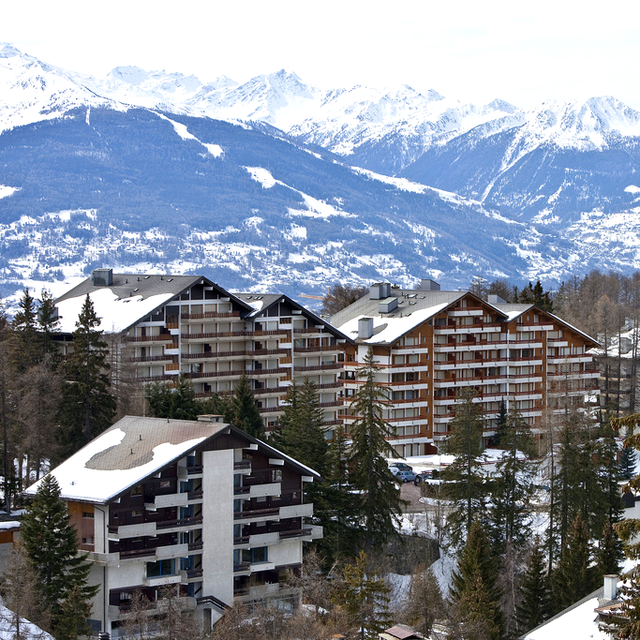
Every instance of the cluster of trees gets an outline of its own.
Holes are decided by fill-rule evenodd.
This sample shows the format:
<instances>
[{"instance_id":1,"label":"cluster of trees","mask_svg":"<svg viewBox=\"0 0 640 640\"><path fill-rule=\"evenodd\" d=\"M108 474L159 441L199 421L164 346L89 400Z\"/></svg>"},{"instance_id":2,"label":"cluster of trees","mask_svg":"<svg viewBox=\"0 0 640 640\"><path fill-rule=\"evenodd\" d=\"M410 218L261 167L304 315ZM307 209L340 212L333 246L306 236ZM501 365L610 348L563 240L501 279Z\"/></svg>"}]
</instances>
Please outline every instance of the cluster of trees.
<instances>
[{"instance_id":1,"label":"cluster of trees","mask_svg":"<svg viewBox=\"0 0 640 640\"><path fill-rule=\"evenodd\" d=\"M597 588L605 574L618 572L623 555L621 542L614 529L623 509L619 483L624 477L618 458L618 445L609 421L596 425L583 414L566 412L545 436L548 449L536 460L538 451L527 423L518 414L501 412L498 438L501 454L494 473L487 474L482 463L482 421L470 392L462 396L446 447L456 460L442 472L441 497L449 501L449 512L447 517L448 543L460 553L451 596L464 637L517 637ZM543 539L535 536L542 518L547 525ZM549 484L541 487L536 484L541 476L547 476Z\"/></svg>"},{"instance_id":2,"label":"cluster of trees","mask_svg":"<svg viewBox=\"0 0 640 640\"><path fill-rule=\"evenodd\" d=\"M110 425L116 413L116 401L110 389L108 348L98 328L99 322L89 298L83 304L73 336L65 355L56 339L58 327L52 296L46 292L37 301L26 288L12 322L0 314L0 407L2 424L5 509L10 510L12 497L19 496L23 488L23 481L40 477L45 461L58 462L69 456Z\"/></svg>"}]
</instances>

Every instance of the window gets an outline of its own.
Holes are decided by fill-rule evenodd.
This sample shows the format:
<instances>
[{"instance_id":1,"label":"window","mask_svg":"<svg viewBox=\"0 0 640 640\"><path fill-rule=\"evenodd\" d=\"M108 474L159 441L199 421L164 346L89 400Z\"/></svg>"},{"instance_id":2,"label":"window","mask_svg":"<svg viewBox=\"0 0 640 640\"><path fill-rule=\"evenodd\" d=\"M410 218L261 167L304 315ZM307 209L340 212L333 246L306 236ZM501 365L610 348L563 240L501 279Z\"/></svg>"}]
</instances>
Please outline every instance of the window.
<instances>
[{"instance_id":1,"label":"window","mask_svg":"<svg viewBox=\"0 0 640 640\"><path fill-rule=\"evenodd\" d=\"M268 562L268 547L264 546L265 547L260 547L242 550L242 562L249 562L253 564L260 563L264 563Z\"/></svg>"},{"instance_id":2,"label":"window","mask_svg":"<svg viewBox=\"0 0 640 640\"><path fill-rule=\"evenodd\" d=\"M87 512L83 511L82 514L82 518L88 518L93 519L94 517L94 513L92 512Z\"/></svg>"},{"instance_id":3,"label":"window","mask_svg":"<svg viewBox=\"0 0 640 640\"><path fill-rule=\"evenodd\" d=\"M136 485L136 486L132 488L131 493L130 495L133 497L142 495L142 485Z\"/></svg>"},{"instance_id":4,"label":"window","mask_svg":"<svg viewBox=\"0 0 640 640\"><path fill-rule=\"evenodd\" d=\"M164 576L175 575L175 559L165 559L152 562L146 562L147 574L147 578L151 578Z\"/></svg>"}]
</instances>

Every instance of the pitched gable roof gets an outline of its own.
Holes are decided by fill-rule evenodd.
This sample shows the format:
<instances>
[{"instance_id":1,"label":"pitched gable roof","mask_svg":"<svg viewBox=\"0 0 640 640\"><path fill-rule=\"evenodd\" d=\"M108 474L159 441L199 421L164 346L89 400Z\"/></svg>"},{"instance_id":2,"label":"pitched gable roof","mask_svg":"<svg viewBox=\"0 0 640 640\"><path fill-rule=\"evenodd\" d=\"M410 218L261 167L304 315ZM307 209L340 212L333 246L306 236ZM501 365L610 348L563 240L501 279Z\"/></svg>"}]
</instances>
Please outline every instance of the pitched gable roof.
<instances>
[{"instance_id":1,"label":"pitched gable roof","mask_svg":"<svg viewBox=\"0 0 640 640\"><path fill-rule=\"evenodd\" d=\"M55 300L60 320L60 330L64 333L71 333L76 329L75 324L87 294L91 298L96 314L101 320L100 329L109 332L122 332L183 292L198 283L215 288L221 296L227 297L247 313L252 311L252 307L221 287L202 276L141 275L137 274L114 274L112 284L108 285L95 285L91 277L81 283Z\"/></svg>"},{"instance_id":2,"label":"pitched gable roof","mask_svg":"<svg viewBox=\"0 0 640 640\"><path fill-rule=\"evenodd\" d=\"M279 302L284 302L296 310L300 311L300 315L305 317L316 325L320 325L339 339L348 340L348 337L334 325L321 318L301 304L284 294L267 294L245 293L236 293L239 299L252 306L255 310L249 316L253 318L264 316L268 316L268 310Z\"/></svg>"},{"instance_id":3,"label":"pitched gable roof","mask_svg":"<svg viewBox=\"0 0 640 640\"><path fill-rule=\"evenodd\" d=\"M373 337L366 339L358 339L358 341L367 344L391 344L414 329L465 297L470 297L478 304L491 308L506 319L505 313L498 307L482 301L470 292L454 292L394 289L391 296L398 299L398 306L391 312L380 312L380 303L387 300L370 299L369 293L336 314L331 319L341 331L351 339L356 341L358 334L358 323L361 318L369 317L373 319Z\"/></svg>"},{"instance_id":4,"label":"pitched gable roof","mask_svg":"<svg viewBox=\"0 0 640 640\"><path fill-rule=\"evenodd\" d=\"M207 441L232 431L270 457L281 459L302 475L319 479L318 473L263 442L254 438L234 427L222 422L198 421L126 416L105 431L57 467L51 471L59 483L62 499L101 504L106 504L137 484L183 457ZM25 493L32 495L36 493L40 480L29 487Z\"/></svg>"}]
</instances>

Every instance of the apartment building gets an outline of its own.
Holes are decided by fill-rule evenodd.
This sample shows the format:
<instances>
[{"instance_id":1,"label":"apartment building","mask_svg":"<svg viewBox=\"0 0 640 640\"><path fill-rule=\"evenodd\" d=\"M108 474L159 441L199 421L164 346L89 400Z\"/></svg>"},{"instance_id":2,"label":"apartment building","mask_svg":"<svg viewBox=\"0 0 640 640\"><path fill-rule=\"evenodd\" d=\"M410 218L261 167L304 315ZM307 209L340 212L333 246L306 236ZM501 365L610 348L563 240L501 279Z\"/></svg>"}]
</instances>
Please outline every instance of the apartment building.
<instances>
[{"instance_id":1,"label":"apartment building","mask_svg":"<svg viewBox=\"0 0 640 640\"><path fill-rule=\"evenodd\" d=\"M516 410L534 429L541 429L546 418L554 413L597 402L599 374L587 350L598 346L595 340L557 317L528 304L508 304L495 297L487 303L469 292L442 292L438 284L430 280L422 280L420 288L414 290L394 289L388 282L371 286L370 293L332 317L331 322L351 340L345 344L344 391L344 416L346 430L355 417L348 414L350 398L358 388L358 371L368 350L372 349L376 361L380 366L378 381L388 387L391 403L386 416L396 432L391 444L402 457L436 453L438 443L446 438L460 392L467 387L473 389L484 416L486 444L494 434L501 403L509 410Z\"/></svg>"},{"instance_id":2,"label":"apartment building","mask_svg":"<svg viewBox=\"0 0 640 640\"><path fill-rule=\"evenodd\" d=\"M274 426L283 411L287 390L294 380L301 384L307 377L317 384L327 425L336 425L342 402L339 397L343 347L347 337L288 296L279 294L231 293L202 276L185 276L114 274L111 269L96 269L90 277L55 301L63 333L71 334L86 296L90 296L103 330L111 335L116 370L134 384L141 397L145 384L155 382L175 382L181 373L192 382L197 396L205 398L215 393L222 395L230 394L240 377L245 374L251 379L258 406L267 428Z\"/></svg>"},{"instance_id":3,"label":"apartment building","mask_svg":"<svg viewBox=\"0 0 640 640\"><path fill-rule=\"evenodd\" d=\"M167 588L185 609L195 610L207 629L217 621L225 609L237 601L250 605L275 600L281 607L290 608L296 605L300 594L283 580L288 569L296 571L301 565L303 542L322 537L321 527L306 523L313 513L313 504L303 502L303 484L317 479L317 473L237 429L218 421L219 416L201 416L197 422L139 417L124 417L51 472L56 477L78 533L80 547L93 563L89 582L101 587L93 603L92 624L95 631L109 631L114 638L120 637L123 619L127 618L134 592L139 590L155 605L146 615L153 616L162 610L162 591ZM37 483L26 491L32 495L37 489Z\"/></svg>"}]
</instances>

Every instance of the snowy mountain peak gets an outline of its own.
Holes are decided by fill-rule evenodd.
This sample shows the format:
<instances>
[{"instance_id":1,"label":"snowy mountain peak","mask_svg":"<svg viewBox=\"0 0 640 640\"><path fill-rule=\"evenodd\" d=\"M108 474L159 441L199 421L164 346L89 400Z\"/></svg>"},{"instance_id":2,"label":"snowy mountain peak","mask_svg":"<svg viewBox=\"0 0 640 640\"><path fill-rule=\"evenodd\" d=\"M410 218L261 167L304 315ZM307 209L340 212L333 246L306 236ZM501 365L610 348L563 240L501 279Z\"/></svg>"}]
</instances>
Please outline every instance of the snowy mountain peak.
<instances>
[{"instance_id":1,"label":"snowy mountain peak","mask_svg":"<svg viewBox=\"0 0 640 640\"><path fill-rule=\"evenodd\" d=\"M21 56L21 52L10 43L0 42L0 58L7 58Z\"/></svg>"},{"instance_id":2,"label":"snowy mountain peak","mask_svg":"<svg viewBox=\"0 0 640 640\"><path fill-rule=\"evenodd\" d=\"M611 136L640 136L640 113L632 109L619 100L608 96L590 98L584 101L565 102L561 101L546 101L526 114L527 123L522 133L539 141L547 141L564 148L576 148L580 147L595 148L603 148L607 146Z\"/></svg>"}]
</instances>

